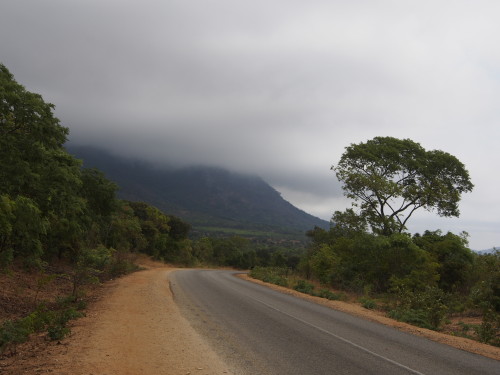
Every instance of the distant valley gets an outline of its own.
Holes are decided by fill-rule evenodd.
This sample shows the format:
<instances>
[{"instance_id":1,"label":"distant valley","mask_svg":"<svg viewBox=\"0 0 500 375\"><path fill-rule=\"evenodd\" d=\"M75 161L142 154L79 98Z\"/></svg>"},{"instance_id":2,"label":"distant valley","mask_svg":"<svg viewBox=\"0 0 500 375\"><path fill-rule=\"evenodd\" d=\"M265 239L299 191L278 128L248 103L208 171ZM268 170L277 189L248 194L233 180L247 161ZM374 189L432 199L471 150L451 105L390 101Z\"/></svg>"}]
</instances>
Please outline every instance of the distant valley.
<instances>
[{"instance_id":1,"label":"distant valley","mask_svg":"<svg viewBox=\"0 0 500 375\"><path fill-rule=\"evenodd\" d=\"M105 173L108 178L119 185L119 198L134 201L142 201L154 205L165 213L177 216L192 224L194 235L219 235L235 234L250 237L267 237L304 239L306 231L316 226L328 228L329 223L300 210L282 198L278 192L258 176L244 175L213 167L193 167L178 169L160 168L140 160L127 159L115 156L103 150L86 146L70 145L66 147L68 152L83 160L85 168L97 168Z\"/></svg>"}]
</instances>

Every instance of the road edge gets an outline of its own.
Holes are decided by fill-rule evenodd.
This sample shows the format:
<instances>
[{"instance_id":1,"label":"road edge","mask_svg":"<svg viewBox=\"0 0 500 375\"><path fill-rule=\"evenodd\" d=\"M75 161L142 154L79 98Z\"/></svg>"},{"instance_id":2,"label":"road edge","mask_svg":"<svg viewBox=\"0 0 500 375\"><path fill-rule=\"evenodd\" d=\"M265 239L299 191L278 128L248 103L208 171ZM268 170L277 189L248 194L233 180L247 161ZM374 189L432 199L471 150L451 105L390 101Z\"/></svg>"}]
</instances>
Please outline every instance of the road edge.
<instances>
[{"instance_id":1,"label":"road edge","mask_svg":"<svg viewBox=\"0 0 500 375\"><path fill-rule=\"evenodd\" d=\"M284 287L262 281L251 277L246 273L236 273L235 277L264 286L282 293L290 295L339 311L370 321L378 323L395 328L401 331L421 337L465 351L500 361L500 348L498 348L469 339L456 336L452 336L439 332L415 326L389 318L381 313L367 309L357 305L342 301L334 301L319 297L309 295Z\"/></svg>"}]
</instances>

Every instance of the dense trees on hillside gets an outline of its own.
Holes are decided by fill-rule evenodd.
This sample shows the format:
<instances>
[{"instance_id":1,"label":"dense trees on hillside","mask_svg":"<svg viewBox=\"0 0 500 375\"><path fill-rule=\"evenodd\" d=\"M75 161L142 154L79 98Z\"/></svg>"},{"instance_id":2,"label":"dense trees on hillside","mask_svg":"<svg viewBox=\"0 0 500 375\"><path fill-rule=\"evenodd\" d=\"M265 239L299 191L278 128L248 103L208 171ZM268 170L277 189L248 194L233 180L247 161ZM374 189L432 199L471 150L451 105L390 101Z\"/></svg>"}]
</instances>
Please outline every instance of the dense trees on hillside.
<instances>
[{"instance_id":1,"label":"dense trees on hillside","mask_svg":"<svg viewBox=\"0 0 500 375\"><path fill-rule=\"evenodd\" d=\"M118 187L99 170L83 168L81 162L68 154L64 148L68 131L53 114L54 105L45 102L41 96L30 92L17 82L5 66L0 65L0 268L5 268L16 258L29 267L41 268L55 259L68 260L75 268L73 274L75 286L105 268L116 273L124 272L127 266L122 262L124 253L140 252L150 255L156 259L183 265L217 265L247 268L257 265L275 265L289 262L288 251L277 246L261 245L239 237L223 238L201 238L195 241L188 238L190 225L177 217L167 214L145 203L118 200L115 195ZM294 254L290 258L291 266L299 258Z\"/></svg>"},{"instance_id":2,"label":"dense trees on hillside","mask_svg":"<svg viewBox=\"0 0 500 375\"><path fill-rule=\"evenodd\" d=\"M189 225L174 217L167 216L156 209L143 203L117 201L115 194L118 186L111 182L98 170L82 168L81 162L68 154L64 148L68 131L53 114L53 105L45 102L40 95L28 91L14 80L13 76L4 65L0 65L0 267L6 267L16 258L21 259L26 266L40 268L55 258L69 260L75 267L100 268L120 258L117 254L129 251L141 251L166 260L176 260L181 256L173 254L184 250L180 244L187 239Z\"/></svg>"}]
</instances>

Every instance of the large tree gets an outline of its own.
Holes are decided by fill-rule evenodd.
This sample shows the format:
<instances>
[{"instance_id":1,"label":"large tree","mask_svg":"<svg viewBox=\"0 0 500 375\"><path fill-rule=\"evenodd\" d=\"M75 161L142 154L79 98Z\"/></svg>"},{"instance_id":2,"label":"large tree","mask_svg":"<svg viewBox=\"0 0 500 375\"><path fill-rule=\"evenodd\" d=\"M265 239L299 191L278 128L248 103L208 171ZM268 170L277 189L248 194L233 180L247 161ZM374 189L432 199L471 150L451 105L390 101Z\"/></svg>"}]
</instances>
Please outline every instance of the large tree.
<instances>
[{"instance_id":1,"label":"large tree","mask_svg":"<svg viewBox=\"0 0 500 375\"><path fill-rule=\"evenodd\" d=\"M332 168L341 182L345 195L355 201L352 205L359 208L360 216L367 220L374 232L386 235L405 230L408 220L417 209L422 208L429 211L435 210L439 216L448 217L459 216L458 206L462 193L471 191L473 187L468 172L460 161L454 156L439 150L426 151L420 144L408 139L399 139L391 137L377 137L364 143L352 144L347 147L338 164Z\"/></svg>"}]
</instances>

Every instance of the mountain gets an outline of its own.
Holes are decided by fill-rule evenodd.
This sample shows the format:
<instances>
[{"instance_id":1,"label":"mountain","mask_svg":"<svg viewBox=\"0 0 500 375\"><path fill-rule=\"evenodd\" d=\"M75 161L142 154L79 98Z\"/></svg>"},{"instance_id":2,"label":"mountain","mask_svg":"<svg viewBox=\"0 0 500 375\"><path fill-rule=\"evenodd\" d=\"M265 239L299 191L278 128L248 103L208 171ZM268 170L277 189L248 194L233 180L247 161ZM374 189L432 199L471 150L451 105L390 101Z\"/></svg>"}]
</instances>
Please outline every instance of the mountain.
<instances>
[{"instance_id":1,"label":"mountain","mask_svg":"<svg viewBox=\"0 0 500 375\"><path fill-rule=\"evenodd\" d=\"M123 158L112 155L106 151L86 146L78 146L69 144L66 149L77 158L82 159L86 168L97 168L120 187L118 195L122 199L145 202L155 206L166 213L177 216L191 224L195 232L218 232L239 234L244 233L252 235L270 233L304 237L304 232L317 226L328 229L329 223L300 210L282 198L281 194L259 177L235 173L224 169L209 167L191 167L179 169L157 167L143 161Z\"/></svg>"},{"instance_id":2,"label":"mountain","mask_svg":"<svg viewBox=\"0 0 500 375\"><path fill-rule=\"evenodd\" d=\"M492 247L494 248L484 250L474 251L478 254L483 255L489 254L493 254L498 251L499 248L500 250L500 247Z\"/></svg>"}]
</instances>

